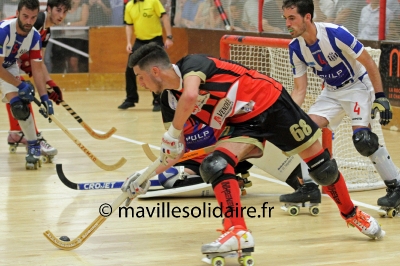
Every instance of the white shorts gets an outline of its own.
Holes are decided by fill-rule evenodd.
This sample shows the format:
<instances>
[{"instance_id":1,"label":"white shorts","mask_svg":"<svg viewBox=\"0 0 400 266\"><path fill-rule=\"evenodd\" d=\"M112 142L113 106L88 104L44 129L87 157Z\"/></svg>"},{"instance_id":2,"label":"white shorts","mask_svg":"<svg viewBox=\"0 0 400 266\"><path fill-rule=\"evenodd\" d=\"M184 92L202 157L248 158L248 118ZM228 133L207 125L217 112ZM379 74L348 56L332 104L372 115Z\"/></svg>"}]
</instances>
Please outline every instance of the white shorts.
<instances>
[{"instance_id":1,"label":"white shorts","mask_svg":"<svg viewBox=\"0 0 400 266\"><path fill-rule=\"evenodd\" d=\"M0 85L2 96L1 95L2 102L7 103L8 101L6 97L5 98L6 94L13 92L18 92L18 88L11 84L4 81L5 80L0 79ZM10 72L11 74L19 79L20 75L19 74L19 69L17 65L15 64L6 69L6 70Z\"/></svg>"},{"instance_id":2,"label":"white shorts","mask_svg":"<svg viewBox=\"0 0 400 266\"><path fill-rule=\"evenodd\" d=\"M324 89L315 102L310 108L308 114L312 114L324 117L329 121L328 129L335 130L339 125L346 114L351 118L352 126L368 126L371 122L371 112L372 104L375 99L373 87L368 75L365 75L362 81L358 80L349 86L337 91L331 91L327 89Z\"/></svg>"}]
</instances>

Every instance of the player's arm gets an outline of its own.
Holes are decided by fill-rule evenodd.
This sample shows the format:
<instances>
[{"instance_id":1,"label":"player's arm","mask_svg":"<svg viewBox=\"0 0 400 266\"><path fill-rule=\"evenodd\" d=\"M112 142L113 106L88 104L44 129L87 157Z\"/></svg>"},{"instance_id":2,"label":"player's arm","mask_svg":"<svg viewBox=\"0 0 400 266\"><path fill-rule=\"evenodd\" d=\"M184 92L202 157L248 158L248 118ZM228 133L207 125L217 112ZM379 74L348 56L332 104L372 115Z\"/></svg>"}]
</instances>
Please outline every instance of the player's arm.
<instances>
[{"instance_id":1,"label":"player's arm","mask_svg":"<svg viewBox=\"0 0 400 266\"><path fill-rule=\"evenodd\" d=\"M364 49L363 51L357 59L366 69L367 71L375 91L375 93L383 92L383 87L381 78L379 70L376 64L373 59L368 52Z\"/></svg>"},{"instance_id":2,"label":"player's arm","mask_svg":"<svg viewBox=\"0 0 400 266\"><path fill-rule=\"evenodd\" d=\"M46 82L45 73L42 60L37 60L31 59L32 75L37 89L40 96L47 95ZM47 70L46 68L46 73L48 74Z\"/></svg>"},{"instance_id":3,"label":"player's arm","mask_svg":"<svg viewBox=\"0 0 400 266\"><path fill-rule=\"evenodd\" d=\"M21 81L15 77L8 71L3 67L3 63L5 58L0 56L0 78L6 82L15 86L16 88L20 83L21 85Z\"/></svg>"},{"instance_id":4,"label":"player's arm","mask_svg":"<svg viewBox=\"0 0 400 266\"><path fill-rule=\"evenodd\" d=\"M307 87L308 83L307 77L307 73L299 77L295 78L294 79L294 86L293 90L291 94L293 100L301 107L304 101L306 94Z\"/></svg>"},{"instance_id":5,"label":"player's arm","mask_svg":"<svg viewBox=\"0 0 400 266\"><path fill-rule=\"evenodd\" d=\"M161 18L162 23L165 30L167 36L172 36L172 31L170 21L170 17L165 13L164 13ZM167 49L173 45L173 40L168 38L166 38L164 45Z\"/></svg>"},{"instance_id":6,"label":"player's arm","mask_svg":"<svg viewBox=\"0 0 400 266\"><path fill-rule=\"evenodd\" d=\"M126 25L125 28L127 43L126 50L128 53L132 53L132 43L131 43L133 32L133 25Z\"/></svg>"}]
</instances>

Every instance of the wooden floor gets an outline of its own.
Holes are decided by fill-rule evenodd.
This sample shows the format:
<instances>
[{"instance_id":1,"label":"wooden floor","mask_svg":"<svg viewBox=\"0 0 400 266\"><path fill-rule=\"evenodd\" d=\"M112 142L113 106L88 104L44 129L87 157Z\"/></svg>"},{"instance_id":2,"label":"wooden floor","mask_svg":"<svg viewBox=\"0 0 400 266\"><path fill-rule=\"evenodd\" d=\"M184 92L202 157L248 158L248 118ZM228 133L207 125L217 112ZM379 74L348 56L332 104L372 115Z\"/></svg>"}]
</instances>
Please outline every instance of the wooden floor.
<instances>
[{"instance_id":1,"label":"wooden floor","mask_svg":"<svg viewBox=\"0 0 400 266\"><path fill-rule=\"evenodd\" d=\"M45 239L42 233L48 229L58 236L65 235L75 239L98 215L98 208L103 203L111 203L120 193L120 189L112 190L78 191L69 189L61 183L56 174L55 163L61 163L66 176L74 182L121 181L134 172L151 164L141 149L140 144L148 143L158 148L163 131L160 113L151 112L151 93L140 91L140 103L134 108L124 111L116 109L124 97L124 92L84 92L64 92L64 99L92 128L104 132L114 126L119 130L108 140L97 140L88 135L61 105L55 108L57 118L99 159L107 164L113 164L124 156L128 162L119 169L109 172L100 169L53 123L49 123L36 112L36 117L39 128L49 142L58 149L59 153L52 164L44 164L39 171L25 171L25 151L22 147L14 154L9 154L7 145L8 123L5 108L0 113L0 147L2 151L0 157L1 180L0 185L0 265L164 265L204 265L200 248L202 244L215 240L220 235L214 230L222 227L220 218L119 218L115 213L79 248L73 251L58 250ZM254 206L259 213L264 202L273 208L270 218L248 218L247 223L255 238L256 250L253 255L258 265L373 265L396 264L400 239L399 218L379 218L376 212L376 199L385 194L385 189L352 193L351 197L360 204L362 209L378 219L387 234L383 241L372 241L353 228L348 228L340 216L336 206L330 198L323 197L320 215L315 217L308 214L305 208L295 218L280 210L279 194L292 192L290 188L279 183L252 177L253 185L243 199L243 205ZM168 201L171 206L188 207L202 206L203 202L217 206L213 198L193 199L167 199L137 200L132 203L133 207L153 207ZM384 131L385 139L394 162L400 167L400 155L398 141L400 133ZM237 265L236 259L227 259L227 265ZM265 173L255 169L254 173L268 177Z\"/></svg>"}]
</instances>

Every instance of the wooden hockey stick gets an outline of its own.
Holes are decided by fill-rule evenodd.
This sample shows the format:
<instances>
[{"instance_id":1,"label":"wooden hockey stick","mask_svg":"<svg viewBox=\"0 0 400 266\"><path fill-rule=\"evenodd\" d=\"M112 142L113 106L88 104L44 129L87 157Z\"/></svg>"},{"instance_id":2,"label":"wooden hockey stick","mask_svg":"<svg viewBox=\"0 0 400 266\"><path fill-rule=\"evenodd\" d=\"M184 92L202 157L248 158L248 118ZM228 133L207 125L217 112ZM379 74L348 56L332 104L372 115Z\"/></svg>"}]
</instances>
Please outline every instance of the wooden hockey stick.
<instances>
[{"instance_id":1,"label":"wooden hockey stick","mask_svg":"<svg viewBox=\"0 0 400 266\"><path fill-rule=\"evenodd\" d=\"M116 189L121 188L124 182L125 181L120 181L98 182L76 183L75 183L68 179L63 172L62 168L62 164L56 164L56 168L57 174L62 183L66 186L72 189L77 190L89 190L110 189ZM159 181L157 180L150 180L151 184L151 186L155 187L159 187L160 185Z\"/></svg>"},{"instance_id":2,"label":"wooden hockey stick","mask_svg":"<svg viewBox=\"0 0 400 266\"><path fill-rule=\"evenodd\" d=\"M126 159L123 157L116 163L112 165L106 165L95 156L77 139L54 115L48 115L49 119L50 119L63 131L92 161L99 167L107 171L112 171L117 169L124 165L126 163ZM41 107L39 111L40 113L46 117L47 111ZM35 98L34 99L35 103L40 107L41 103Z\"/></svg>"},{"instance_id":3,"label":"wooden hockey stick","mask_svg":"<svg viewBox=\"0 0 400 266\"><path fill-rule=\"evenodd\" d=\"M71 241L65 241L61 240L54 235L49 229L43 233L46 238L55 246L60 249L65 250L72 250L77 248L83 244L105 221L111 214L115 212L124 201L128 198L128 192L123 192L111 205L111 212L105 217L100 214L79 236ZM152 177L152 174L155 170L161 163L160 158L151 164L141 175L137 180L138 182L142 183L148 180Z\"/></svg>"},{"instance_id":4,"label":"wooden hockey stick","mask_svg":"<svg viewBox=\"0 0 400 266\"><path fill-rule=\"evenodd\" d=\"M211 145L213 146L210 146L191 151L184 154L179 161L180 162L181 162L198 157L209 153L215 150L215 145ZM155 161L155 160L157 157L151 150L148 144L144 144L143 143L142 148L146 155L151 161Z\"/></svg>"},{"instance_id":5,"label":"wooden hockey stick","mask_svg":"<svg viewBox=\"0 0 400 266\"><path fill-rule=\"evenodd\" d=\"M116 132L116 128L114 127L111 128L107 133L103 134L96 133L90 126L86 124L80 116L63 100L59 102L61 103L61 104L75 119L85 130L87 132L94 138L101 140L107 139L111 136ZM50 93L54 92L54 90L50 88L47 88L48 92Z\"/></svg>"}]
</instances>

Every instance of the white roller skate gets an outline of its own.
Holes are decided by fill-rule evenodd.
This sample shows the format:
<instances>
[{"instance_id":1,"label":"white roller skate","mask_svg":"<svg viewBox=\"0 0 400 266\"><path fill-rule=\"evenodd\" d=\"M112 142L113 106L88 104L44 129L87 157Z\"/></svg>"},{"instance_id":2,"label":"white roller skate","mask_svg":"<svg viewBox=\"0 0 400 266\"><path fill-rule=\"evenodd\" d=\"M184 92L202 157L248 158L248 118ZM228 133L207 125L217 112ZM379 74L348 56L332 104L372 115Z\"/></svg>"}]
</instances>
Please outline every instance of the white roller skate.
<instances>
[{"instance_id":1,"label":"white roller skate","mask_svg":"<svg viewBox=\"0 0 400 266\"><path fill-rule=\"evenodd\" d=\"M238 258L239 265L244 266L251 266L255 265L253 257L251 256L251 252L254 252L254 240L252 235L250 231L241 226L236 225L231 227L227 230L218 230L222 232L222 234L217 240L213 242L208 244L204 244L201 249L201 252L207 256L201 260L214 266L221 266L225 265L225 258L234 257Z\"/></svg>"},{"instance_id":2,"label":"white roller skate","mask_svg":"<svg viewBox=\"0 0 400 266\"><path fill-rule=\"evenodd\" d=\"M378 214L382 217L387 217L385 216L392 218L399 214L400 210L400 183L398 180L394 179L389 181L386 180L384 181L387 187L386 192L387 190L387 194L383 197L379 198L377 202L377 205L381 206L379 210L378 209Z\"/></svg>"},{"instance_id":3,"label":"white roller skate","mask_svg":"<svg viewBox=\"0 0 400 266\"><path fill-rule=\"evenodd\" d=\"M342 216L346 221L347 225L349 225L353 227L355 227L361 232L369 237L373 239L379 239L384 237L385 235L385 231L381 229L381 228L377 221L372 217L366 213L360 210L359 210L358 206L355 206L352 212L348 215L346 217L342 215Z\"/></svg>"},{"instance_id":4,"label":"white roller skate","mask_svg":"<svg viewBox=\"0 0 400 266\"><path fill-rule=\"evenodd\" d=\"M17 147L21 146L23 147L27 147L27 140L24 136L24 133L21 131L9 131L8 139L7 139L9 146L9 152L12 153L16 153Z\"/></svg>"},{"instance_id":5,"label":"white roller skate","mask_svg":"<svg viewBox=\"0 0 400 266\"><path fill-rule=\"evenodd\" d=\"M57 155L58 151L58 150L50 145L43 137L40 131L37 135L38 139L38 140L40 143L41 154L43 156L41 157L43 162L46 163L51 163L55 155Z\"/></svg>"},{"instance_id":6,"label":"white roller skate","mask_svg":"<svg viewBox=\"0 0 400 266\"><path fill-rule=\"evenodd\" d=\"M28 145L26 159L26 169L29 170L37 170L40 166L41 168L40 149L40 144L38 140L33 140L35 141L28 141Z\"/></svg>"}]
</instances>

